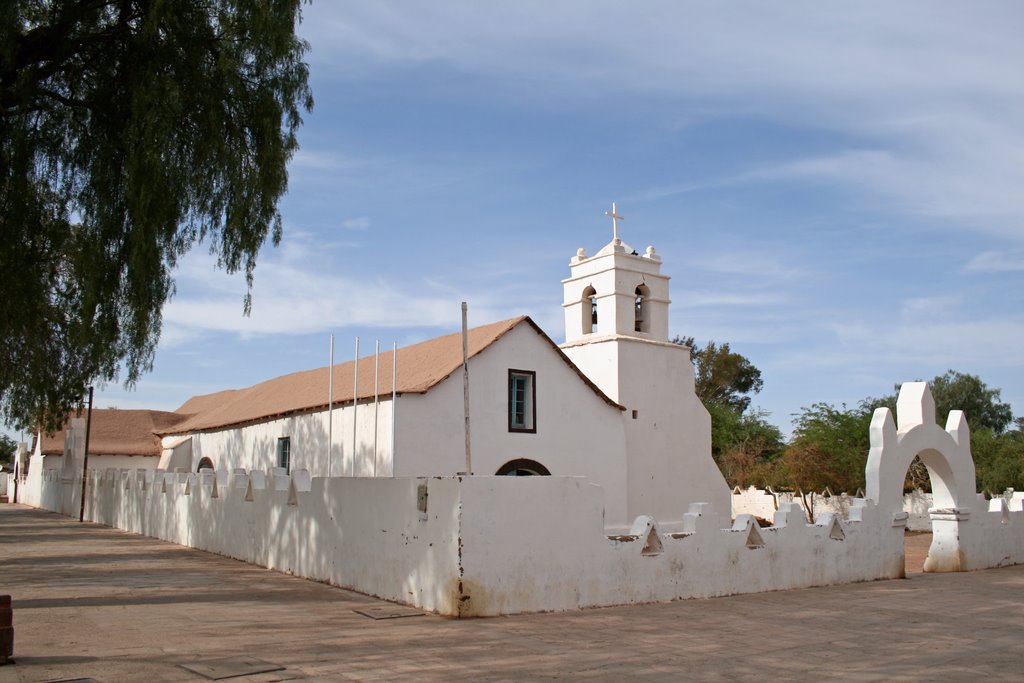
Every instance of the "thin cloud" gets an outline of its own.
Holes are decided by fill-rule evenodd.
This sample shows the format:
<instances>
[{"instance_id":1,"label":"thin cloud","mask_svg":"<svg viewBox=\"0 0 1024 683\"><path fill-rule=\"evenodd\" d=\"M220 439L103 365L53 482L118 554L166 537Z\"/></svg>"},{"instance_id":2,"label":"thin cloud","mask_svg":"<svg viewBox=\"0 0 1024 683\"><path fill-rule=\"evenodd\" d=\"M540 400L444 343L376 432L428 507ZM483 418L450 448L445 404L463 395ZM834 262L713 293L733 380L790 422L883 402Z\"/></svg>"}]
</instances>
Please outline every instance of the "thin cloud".
<instances>
[{"instance_id":1,"label":"thin cloud","mask_svg":"<svg viewBox=\"0 0 1024 683\"><path fill-rule=\"evenodd\" d=\"M567 2L554 12L548 3L526 1L489 7L487 12L466 12L461 3L397 4L385 2L332 4L310 8L304 30L315 47L312 57L332 78L357 80L410 67L470 75L485 85L465 97L507 97L521 106L581 108L609 98L636 103L652 102L684 111L699 109L703 121L742 118L810 128L865 142L864 146L717 179L666 183L634 195L651 199L769 179L827 182L859 192L858 201L884 202L905 213L948 220L953 228L1024 241L1019 219L1024 210L1024 138L1017 114L1024 106L1024 82L1015 66L1024 62L1024 44L1018 36L1024 10L1014 2L971 5L906 2L896 7L871 3L819 9L804 3L764 5L654 2L641 11L615 2ZM678 127L679 116L670 117L666 132Z\"/></svg>"},{"instance_id":2,"label":"thin cloud","mask_svg":"<svg viewBox=\"0 0 1024 683\"><path fill-rule=\"evenodd\" d=\"M348 230L361 231L365 231L369 229L371 225L371 222L369 218L364 216L360 216L342 221L341 226Z\"/></svg>"},{"instance_id":3,"label":"thin cloud","mask_svg":"<svg viewBox=\"0 0 1024 683\"><path fill-rule=\"evenodd\" d=\"M975 255L964 267L964 272L989 273L1012 272L1024 271L1024 252L1016 251L1011 252L997 251L987 251Z\"/></svg>"}]
</instances>

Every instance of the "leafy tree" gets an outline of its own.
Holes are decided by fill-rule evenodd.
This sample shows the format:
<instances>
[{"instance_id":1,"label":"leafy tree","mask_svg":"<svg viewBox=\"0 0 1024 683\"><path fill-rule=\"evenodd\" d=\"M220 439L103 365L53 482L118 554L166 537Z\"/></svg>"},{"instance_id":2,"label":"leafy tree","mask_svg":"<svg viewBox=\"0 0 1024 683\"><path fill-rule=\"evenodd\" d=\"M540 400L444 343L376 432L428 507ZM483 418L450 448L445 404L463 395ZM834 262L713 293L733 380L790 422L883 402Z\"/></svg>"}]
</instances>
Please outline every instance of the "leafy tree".
<instances>
[{"instance_id":1,"label":"leafy tree","mask_svg":"<svg viewBox=\"0 0 1024 683\"><path fill-rule=\"evenodd\" d=\"M17 443L11 438L4 434L0 434L0 466L5 466L13 463L15 453L17 449Z\"/></svg>"},{"instance_id":2,"label":"leafy tree","mask_svg":"<svg viewBox=\"0 0 1024 683\"><path fill-rule=\"evenodd\" d=\"M984 428L972 432L971 438L972 454L975 461L977 486L980 490L998 494L1009 488L1020 490L1024 489L1024 433L1018 430L1010 431L1003 434L997 434L990 429Z\"/></svg>"},{"instance_id":3,"label":"leafy tree","mask_svg":"<svg viewBox=\"0 0 1024 683\"><path fill-rule=\"evenodd\" d=\"M740 413L729 406L710 404L708 408L712 425L712 455L730 485L745 488L750 485L766 485L773 460L782 452L784 444L780 430L768 422L764 412L752 412Z\"/></svg>"},{"instance_id":4,"label":"leafy tree","mask_svg":"<svg viewBox=\"0 0 1024 683\"><path fill-rule=\"evenodd\" d=\"M937 419L943 424L950 410L958 409L964 411L968 424L972 430L989 429L996 434L1002 434L1013 419L1011 405L1001 402L1001 389L990 389L978 376L948 370L944 375L936 376L929 384L936 406Z\"/></svg>"},{"instance_id":5,"label":"leafy tree","mask_svg":"<svg viewBox=\"0 0 1024 683\"><path fill-rule=\"evenodd\" d=\"M695 390L697 395L706 406L715 405L726 405L740 414L749 407L751 395L760 392L763 385L760 371L745 357L730 350L729 342L719 346L715 341L709 341L705 347L701 348L696 345L693 337L676 337L671 342L689 347L695 371Z\"/></svg>"},{"instance_id":6,"label":"leafy tree","mask_svg":"<svg viewBox=\"0 0 1024 683\"><path fill-rule=\"evenodd\" d=\"M3 279L0 302L0 416L8 423L57 429L91 383L123 377L129 385L150 369L160 330L162 306L174 292L172 268L187 251L204 240L227 272L244 271L250 287L257 253L268 237L277 245L282 232L277 203L287 188L286 164L296 149L301 110L313 107L303 55L308 46L295 35L301 0L174 2L79 0L8 0L0 5L0 272L20 274Z\"/></svg>"},{"instance_id":7,"label":"leafy tree","mask_svg":"<svg viewBox=\"0 0 1024 683\"><path fill-rule=\"evenodd\" d=\"M760 371L746 357L731 351L728 343L720 345L711 340L702 348L697 346L693 337L677 337L671 342L689 347L694 368L696 393L711 415L712 431L712 454L730 485L744 487L752 483L764 483L772 459L781 452L783 440L779 429L767 422L765 412L748 412L751 396L759 392L763 385Z\"/></svg>"},{"instance_id":8,"label":"leafy tree","mask_svg":"<svg viewBox=\"0 0 1024 683\"><path fill-rule=\"evenodd\" d=\"M853 492L865 485L864 470L870 445L869 427L873 411L873 403L864 401L855 408L837 407L827 403L817 403L805 408L795 417L793 438L779 462L777 470L780 484L805 490L820 490L827 487L836 492Z\"/></svg>"}]
</instances>

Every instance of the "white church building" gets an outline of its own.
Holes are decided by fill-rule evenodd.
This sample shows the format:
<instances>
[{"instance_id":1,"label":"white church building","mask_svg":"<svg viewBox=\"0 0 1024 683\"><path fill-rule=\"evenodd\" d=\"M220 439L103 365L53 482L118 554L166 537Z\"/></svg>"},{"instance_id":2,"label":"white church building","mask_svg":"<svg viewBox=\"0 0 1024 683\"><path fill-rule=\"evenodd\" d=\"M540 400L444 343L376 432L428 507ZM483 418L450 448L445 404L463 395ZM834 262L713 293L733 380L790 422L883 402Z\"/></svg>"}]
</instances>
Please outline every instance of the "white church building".
<instances>
[{"instance_id":1,"label":"white church building","mask_svg":"<svg viewBox=\"0 0 1024 683\"><path fill-rule=\"evenodd\" d=\"M940 428L929 388L922 381L902 384L895 413L879 407L871 421L865 497L850 498L847 509L808 516L800 506L754 490L745 494L771 523L740 510L711 456L710 417L696 396L689 348L668 342L669 280L653 247L640 254L618 238L592 255L578 249L563 283L566 342L558 345L525 315L336 366L289 374L245 388L194 397L172 413L103 410L89 448L91 469L83 484L84 419L72 420L62 443L39 438L29 464L19 455L16 499L24 503L147 535L452 616L483 616L669 600L905 577L903 479L915 456L927 466L935 499L928 515L933 533L925 571L963 571L1024 562L1024 492L989 500L977 493L967 417L954 409Z\"/></svg>"},{"instance_id":2,"label":"white church building","mask_svg":"<svg viewBox=\"0 0 1024 683\"><path fill-rule=\"evenodd\" d=\"M603 488L607 527L624 528L639 514L655 515L668 528L681 524L688 500L709 501L722 516L730 515L730 490L711 457L710 417L694 392L694 376L688 348L668 342L669 280L653 247L640 254L616 237L591 257L581 247L569 263L570 276L563 281L566 342L560 346L525 315L468 330L469 419L472 469L475 475L580 475ZM267 470L274 467L307 470L311 476L399 477L446 476L466 471L462 334L456 333L332 367L288 374L246 388L193 397L175 412L190 416L159 431L163 441L162 469Z\"/></svg>"}]
</instances>

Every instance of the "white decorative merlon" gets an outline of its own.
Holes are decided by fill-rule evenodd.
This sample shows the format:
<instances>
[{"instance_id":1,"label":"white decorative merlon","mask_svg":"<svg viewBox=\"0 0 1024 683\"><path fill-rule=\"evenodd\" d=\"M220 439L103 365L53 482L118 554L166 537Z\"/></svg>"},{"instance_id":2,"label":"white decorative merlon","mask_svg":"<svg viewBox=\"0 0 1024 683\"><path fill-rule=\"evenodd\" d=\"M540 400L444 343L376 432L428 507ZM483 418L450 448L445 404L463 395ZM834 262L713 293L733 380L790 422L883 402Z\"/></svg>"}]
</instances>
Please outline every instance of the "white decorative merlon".
<instances>
[{"instance_id":1,"label":"white decorative merlon","mask_svg":"<svg viewBox=\"0 0 1024 683\"><path fill-rule=\"evenodd\" d=\"M934 399L926 382L905 382L901 386L897 401L898 431L906 431L916 425L923 424L936 424Z\"/></svg>"}]
</instances>

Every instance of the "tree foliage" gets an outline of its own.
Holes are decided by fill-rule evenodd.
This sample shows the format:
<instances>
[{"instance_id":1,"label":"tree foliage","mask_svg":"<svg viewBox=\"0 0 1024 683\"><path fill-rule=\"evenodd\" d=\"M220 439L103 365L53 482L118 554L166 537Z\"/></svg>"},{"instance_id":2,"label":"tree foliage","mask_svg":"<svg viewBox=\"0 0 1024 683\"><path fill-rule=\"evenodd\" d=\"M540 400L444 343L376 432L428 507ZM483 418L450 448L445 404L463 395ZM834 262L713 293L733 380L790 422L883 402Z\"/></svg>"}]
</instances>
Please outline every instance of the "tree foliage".
<instances>
[{"instance_id":1,"label":"tree foliage","mask_svg":"<svg viewBox=\"0 0 1024 683\"><path fill-rule=\"evenodd\" d=\"M5 434L0 434L0 465L8 465L14 461L14 455L17 450L18 445L16 441Z\"/></svg>"},{"instance_id":2,"label":"tree foliage","mask_svg":"<svg viewBox=\"0 0 1024 683\"><path fill-rule=\"evenodd\" d=\"M864 470L870 445L869 429L873 408L868 400L853 408L839 407L826 403L817 403L805 408L795 417L793 436L777 466L777 483L781 486L808 491L829 488L835 492L853 492L865 485Z\"/></svg>"},{"instance_id":3,"label":"tree foliage","mask_svg":"<svg viewBox=\"0 0 1024 683\"><path fill-rule=\"evenodd\" d=\"M706 406L715 405L726 405L740 414L749 407L752 395L760 392L763 386L760 370L742 355L731 351L729 343L719 345L711 339L703 348L697 346L693 337L677 337L673 338L672 343L688 346L691 350L691 359L694 365L696 394Z\"/></svg>"},{"instance_id":4,"label":"tree foliage","mask_svg":"<svg viewBox=\"0 0 1024 683\"><path fill-rule=\"evenodd\" d=\"M768 422L766 413L748 410L752 396L760 391L763 385L760 371L746 357L731 350L728 343L720 345L711 340L703 347L697 346L693 337L677 337L671 341L690 348L695 378L695 392L710 414L712 427L712 454L727 480L733 486L762 485L766 482L771 460L781 452L783 441L780 430Z\"/></svg>"},{"instance_id":5,"label":"tree foliage","mask_svg":"<svg viewBox=\"0 0 1024 683\"><path fill-rule=\"evenodd\" d=\"M762 412L750 412L740 413L729 406L710 404L708 410L711 416L712 430L712 455L730 485L745 488L750 485L763 486L769 483L772 461L782 453L784 442L780 430L767 421L767 415Z\"/></svg>"},{"instance_id":6,"label":"tree foliage","mask_svg":"<svg viewBox=\"0 0 1024 683\"><path fill-rule=\"evenodd\" d=\"M971 438L972 453L975 463L977 484L980 490L998 494L1009 488L1020 490L1024 489L1024 433L1018 430L997 434L989 429L983 428L972 433Z\"/></svg>"},{"instance_id":7,"label":"tree foliage","mask_svg":"<svg viewBox=\"0 0 1024 683\"><path fill-rule=\"evenodd\" d=\"M244 271L250 286L257 252L269 236L276 245L282 232L277 203L287 188L286 164L296 149L301 110L312 107L304 43L295 36L301 0L173 2L78 0L8 0L0 10L0 270L18 277L4 277L0 301L0 414L7 423L56 429L92 382L124 378L129 385L150 368L161 325L161 308L173 293L172 269L183 254L204 240L227 272Z\"/></svg>"}]
</instances>

